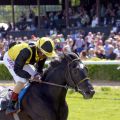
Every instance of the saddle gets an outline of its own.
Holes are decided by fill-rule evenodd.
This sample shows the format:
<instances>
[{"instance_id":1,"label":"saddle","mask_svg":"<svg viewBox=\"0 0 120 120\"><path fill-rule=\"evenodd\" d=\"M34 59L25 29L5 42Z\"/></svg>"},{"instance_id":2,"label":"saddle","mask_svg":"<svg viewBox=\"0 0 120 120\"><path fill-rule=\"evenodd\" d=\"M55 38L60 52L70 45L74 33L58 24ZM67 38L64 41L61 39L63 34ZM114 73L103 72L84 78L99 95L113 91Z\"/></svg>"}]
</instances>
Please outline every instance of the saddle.
<instances>
[{"instance_id":1,"label":"saddle","mask_svg":"<svg viewBox=\"0 0 120 120\"><path fill-rule=\"evenodd\" d=\"M6 109L8 105L9 100L10 100L13 89L14 88L3 88L0 92L0 111L2 111L6 110ZM22 101L22 100L25 94L30 86L30 83L28 84L23 88L19 94L18 98L18 102L16 104L16 106L15 106L18 112L22 109L22 103L21 105Z\"/></svg>"},{"instance_id":2,"label":"saddle","mask_svg":"<svg viewBox=\"0 0 120 120\"><path fill-rule=\"evenodd\" d=\"M12 89L6 88L2 88L4 89L0 91L0 111L5 110L7 107L7 105L10 99L12 93Z\"/></svg>"}]
</instances>

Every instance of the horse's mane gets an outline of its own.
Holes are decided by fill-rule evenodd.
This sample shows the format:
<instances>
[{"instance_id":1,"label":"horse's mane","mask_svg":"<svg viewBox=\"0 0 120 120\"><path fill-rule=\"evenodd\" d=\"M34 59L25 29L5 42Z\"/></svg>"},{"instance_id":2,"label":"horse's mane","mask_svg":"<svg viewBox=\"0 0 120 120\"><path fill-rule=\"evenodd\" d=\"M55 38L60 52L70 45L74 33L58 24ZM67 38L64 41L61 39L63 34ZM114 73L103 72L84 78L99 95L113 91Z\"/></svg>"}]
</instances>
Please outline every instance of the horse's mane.
<instances>
[{"instance_id":1,"label":"horse's mane","mask_svg":"<svg viewBox=\"0 0 120 120\"><path fill-rule=\"evenodd\" d=\"M62 63L66 62L68 59L71 60L78 58L78 56L74 53L65 53L67 54L63 54L63 56L61 56L58 58L57 59L55 58L49 63L47 68L45 68L43 73L42 80L45 80L46 77L51 70L56 67Z\"/></svg>"},{"instance_id":2,"label":"horse's mane","mask_svg":"<svg viewBox=\"0 0 120 120\"><path fill-rule=\"evenodd\" d=\"M51 70L56 67L61 63L61 60L59 59L53 59L49 64L48 62L48 67L44 69L43 73L42 80L45 80L46 77Z\"/></svg>"}]
</instances>

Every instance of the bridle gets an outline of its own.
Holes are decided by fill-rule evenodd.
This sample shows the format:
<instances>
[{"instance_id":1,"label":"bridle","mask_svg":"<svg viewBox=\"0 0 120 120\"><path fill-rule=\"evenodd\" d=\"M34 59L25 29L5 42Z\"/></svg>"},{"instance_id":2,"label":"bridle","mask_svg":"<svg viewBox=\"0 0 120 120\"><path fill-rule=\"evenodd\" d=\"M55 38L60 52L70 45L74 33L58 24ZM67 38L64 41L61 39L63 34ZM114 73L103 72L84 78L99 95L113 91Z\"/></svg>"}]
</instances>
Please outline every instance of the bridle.
<instances>
[{"instance_id":1,"label":"bridle","mask_svg":"<svg viewBox=\"0 0 120 120\"><path fill-rule=\"evenodd\" d=\"M70 64L72 64L72 63L77 61L80 62L80 59L76 58L78 59L75 59L68 63L66 72L69 74L66 74L66 78L67 77L69 81L73 83L75 87L73 88L77 91L81 91L78 86L80 84L89 79L90 78L86 77L85 78L81 80L77 83L76 82L73 78L72 80L72 76L70 72Z\"/></svg>"},{"instance_id":2,"label":"bridle","mask_svg":"<svg viewBox=\"0 0 120 120\"><path fill-rule=\"evenodd\" d=\"M67 68L65 74L65 79L69 79L69 81L73 83L75 87L74 88L68 85L62 85L54 83L43 81L36 80L35 82L41 83L49 85L63 88L68 89L68 88L73 89L75 89L77 91L81 91L78 86L78 85L82 83L88 79L90 78L87 77L81 80L77 83L72 79L72 76L70 72L70 64L74 63L72 62L80 61L80 59L75 59L73 60L67 64ZM31 82L33 82L32 80ZM67 75L67 73L68 73L68 74Z\"/></svg>"}]
</instances>

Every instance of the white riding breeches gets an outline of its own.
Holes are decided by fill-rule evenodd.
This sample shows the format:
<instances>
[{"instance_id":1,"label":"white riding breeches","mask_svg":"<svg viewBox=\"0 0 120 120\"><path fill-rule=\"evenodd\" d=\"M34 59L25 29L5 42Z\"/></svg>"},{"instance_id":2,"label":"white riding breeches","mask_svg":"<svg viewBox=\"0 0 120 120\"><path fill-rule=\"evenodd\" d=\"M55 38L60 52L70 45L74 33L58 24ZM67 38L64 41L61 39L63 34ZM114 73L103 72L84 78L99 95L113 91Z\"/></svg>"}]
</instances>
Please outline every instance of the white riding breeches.
<instances>
[{"instance_id":1,"label":"white riding breeches","mask_svg":"<svg viewBox=\"0 0 120 120\"><path fill-rule=\"evenodd\" d=\"M23 78L17 75L14 70L14 66L15 62L12 60L10 58L8 54L8 52L6 52L3 59L4 63L4 64L8 69L9 71L16 83L19 82L26 83L27 82L26 78ZM34 66L29 64L28 65L24 65L23 70L27 71L31 76L35 76L33 75L37 74L37 72Z\"/></svg>"}]
</instances>

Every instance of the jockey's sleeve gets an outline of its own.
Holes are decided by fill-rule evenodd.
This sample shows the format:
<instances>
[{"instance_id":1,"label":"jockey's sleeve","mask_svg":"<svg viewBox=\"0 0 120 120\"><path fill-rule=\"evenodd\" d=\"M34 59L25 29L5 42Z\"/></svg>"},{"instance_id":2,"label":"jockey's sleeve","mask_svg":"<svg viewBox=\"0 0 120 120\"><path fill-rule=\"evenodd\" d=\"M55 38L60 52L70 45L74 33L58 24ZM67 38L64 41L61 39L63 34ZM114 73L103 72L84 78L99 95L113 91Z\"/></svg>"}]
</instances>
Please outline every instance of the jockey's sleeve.
<instances>
[{"instance_id":1,"label":"jockey's sleeve","mask_svg":"<svg viewBox=\"0 0 120 120\"><path fill-rule=\"evenodd\" d=\"M23 78L29 79L31 76L27 71L23 70L23 66L24 66L27 60L31 55L31 53L29 49L25 48L22 50L21 50L15 61L14 70L17 75Z\"/></svg>"},{"instance_id":2,"label":"jockey's sleeve","mask_svg":"<svg viewBox=\"0 0 120 120\"><path fill-rule=\"evenodd\" d=\"M39 61L37 64L37 72L42 73L43 71L43 69L46 59L45 57L44 59Z\"/></svg>"}]
</instances>

